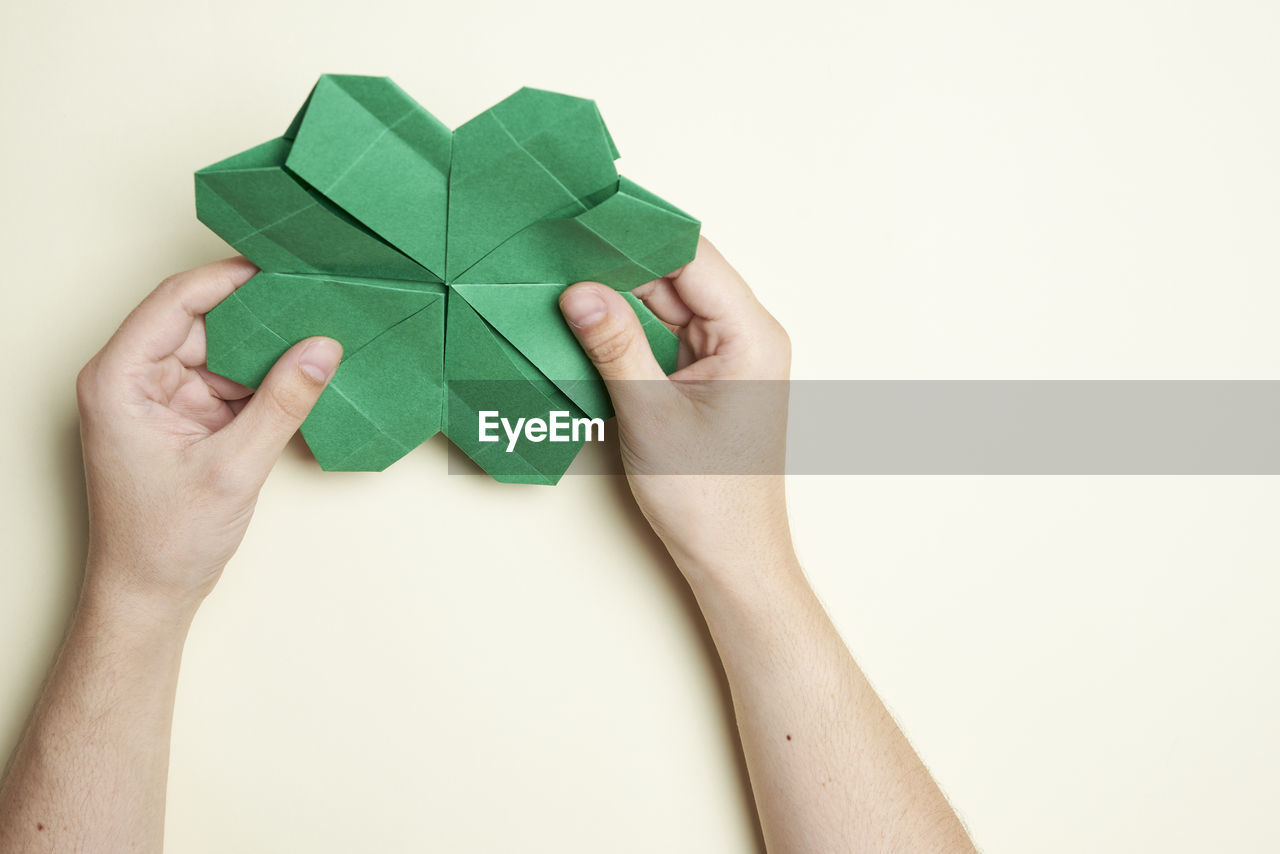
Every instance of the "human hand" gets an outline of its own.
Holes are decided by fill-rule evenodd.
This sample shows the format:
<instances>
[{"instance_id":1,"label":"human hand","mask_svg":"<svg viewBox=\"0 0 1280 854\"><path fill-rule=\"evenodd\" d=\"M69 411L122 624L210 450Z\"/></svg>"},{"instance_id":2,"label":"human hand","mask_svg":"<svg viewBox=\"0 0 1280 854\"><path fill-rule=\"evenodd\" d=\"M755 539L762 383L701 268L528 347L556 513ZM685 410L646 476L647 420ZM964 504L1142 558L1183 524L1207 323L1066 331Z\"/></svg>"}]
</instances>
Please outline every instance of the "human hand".
<instances>
[{"instance_id":1,"label":"human hand","mask_svg":"<svg viewBox=\"0 0 1280 854\"><path fill-rule=\"evenodd\" d=\"M677 370L668 379L655 359L633 310L614 289L595 283L579 283L566 290L559 301L566 320L605 381L616 410L624 469L640 509L687 575L734 573L792 553L783 482L790 346L785 330L757 301L745 282L706 238L702 238L694 261L667 277L641 286L632 292L664 322L675 328L680 340Z\"/></svg>"},{"instance_id":2,"label":"human hand","mask_svg":"<svg viewBox=\"0 0 1280 854\"><path fill-rule=\"evenodd\" d=\"M312 408L338 366L342 353L339 343L327 338L307 338L282 355L256 392L207 371L204 315L258 271L248 260L234 257L167 278L131 313L101 351L80 371L77 383L88 497L90 537L85 592L132 596L179 614L191 614L213 586L243 537L261 487L274 462Z\"/></svg>"}]
</instances>

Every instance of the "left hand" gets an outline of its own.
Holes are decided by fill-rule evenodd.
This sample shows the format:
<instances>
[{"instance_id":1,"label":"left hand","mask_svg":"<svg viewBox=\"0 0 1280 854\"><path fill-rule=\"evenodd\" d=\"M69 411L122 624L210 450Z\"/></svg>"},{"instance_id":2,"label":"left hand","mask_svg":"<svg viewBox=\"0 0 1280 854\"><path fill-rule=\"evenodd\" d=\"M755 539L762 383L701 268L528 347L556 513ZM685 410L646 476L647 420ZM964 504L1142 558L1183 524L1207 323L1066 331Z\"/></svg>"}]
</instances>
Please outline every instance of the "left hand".
<instances>
[{"instance_id":1,"label":"left hand","mask_svg":"<svg viewBox=\"0 0 1280 854\"><path fill-rule=\"evenodd\" d=\"M207 371L204 315L258 271L248 260L233 257L168 278L133 311L102 350L81 370L77 382L90 520L89 556L85 581L86 593L133 596L180 614L191 614L212 588L243 537L265 478L291 436L306 418L338 366L343 352L338 342L323 337L303 340L282 355L256 392Z\"/></svg>"}]
</instances>

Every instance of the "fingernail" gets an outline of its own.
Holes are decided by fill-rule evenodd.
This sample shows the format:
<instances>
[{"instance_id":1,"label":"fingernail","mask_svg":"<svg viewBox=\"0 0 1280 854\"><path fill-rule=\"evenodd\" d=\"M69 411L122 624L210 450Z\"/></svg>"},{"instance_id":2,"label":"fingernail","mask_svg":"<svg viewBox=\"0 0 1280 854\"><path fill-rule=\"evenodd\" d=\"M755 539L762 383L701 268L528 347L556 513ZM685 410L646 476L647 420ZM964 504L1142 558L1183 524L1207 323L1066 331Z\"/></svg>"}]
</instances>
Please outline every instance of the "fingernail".
<instances>
[{"instance_id":1,"label":"fingernail","mask_svg":"<svg viewBox=\"0 0 1280 854\"><path fill-rule=\"evenodd\" d=\"M300 367L309 377L318 382L327 382L336 371L342 356L342 349L340 344L334 340L322 338L312 342L300 353Z\"/></svg>"},{"instance_id":2,"label":"fingernail","mask_svg":"<svg viewBox=\"0 0 1280 854\"><path fill-rule=\"evenodd\" d=\"M570 289L561 300L561 311L572 326L583 328L592 325L604 317L607 309L603 299L593 288Z\"/></svg>"}]
</instances>

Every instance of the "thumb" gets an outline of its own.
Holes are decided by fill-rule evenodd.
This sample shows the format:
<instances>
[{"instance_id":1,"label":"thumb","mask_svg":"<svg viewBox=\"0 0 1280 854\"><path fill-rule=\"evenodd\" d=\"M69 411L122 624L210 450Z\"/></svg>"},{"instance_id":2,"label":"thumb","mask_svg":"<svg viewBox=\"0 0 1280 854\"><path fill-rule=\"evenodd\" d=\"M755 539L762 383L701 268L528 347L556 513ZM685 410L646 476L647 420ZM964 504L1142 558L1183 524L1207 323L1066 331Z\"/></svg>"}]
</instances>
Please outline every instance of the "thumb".
<instances>
[{"instance_id":1,"label":"thumb","mask_svg":"<svg viewBox=\"0 0 1280 854\"><path fill-rule=\"evenodd\" d=\"M628 397L625 382L636 380L665 380L666 376L654 355L635 312L620 293L609 287L591 282L582 282L569 287L560 297L560 308L574 334L605 382L617 407L620 397Z\"/></svg>"},{"instance_id":2,"label":"thumb","mask_svg":"<svg viewBox=\"0 0 1280 854\"><path fill-rule=\"evenodd\" d=\"M240 413L221 433L234 448L242 466L257 476L264 478L292 436L307 417L337 369L342 356L342 348L338 341L322 337L313 337L299 342L281 356Z\"/></svg>"}]
</instances>

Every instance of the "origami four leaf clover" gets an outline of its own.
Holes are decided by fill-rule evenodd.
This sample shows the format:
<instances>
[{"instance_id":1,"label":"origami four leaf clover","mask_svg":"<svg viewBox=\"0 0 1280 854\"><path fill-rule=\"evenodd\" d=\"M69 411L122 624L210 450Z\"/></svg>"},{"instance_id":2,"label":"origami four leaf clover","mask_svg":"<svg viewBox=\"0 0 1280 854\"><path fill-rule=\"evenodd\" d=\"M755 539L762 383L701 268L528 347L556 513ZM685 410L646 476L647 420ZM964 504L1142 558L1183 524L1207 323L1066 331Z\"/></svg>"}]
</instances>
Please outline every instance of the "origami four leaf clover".
<instances>
[{"instance_id":1,"label":"origami four leaf clover","mask_svg":"<svg viewBox=\"0 0 1280 854\"><path fill-rule=\"evenodd\" d=\"M608 418L613 414L602 381L560 316L557 297L569 283L591 279L623 291L662 276L694 258L699 222L615 172L616 148L593 101L525 88L452 132L387 78L323 75L284 135L195 173L198 218L263 270L207 315L208 368L254 388L285 349L313 334L337 338L345 348L343 362L301 430L320 465L327 470L382 470L440 430L498 481L554 484L569 466L585 438L563 443L485 443L478 440L478 412L493 409L512 422L564 410L572 418ZM675 368L675 336L630 294L624 294L637 312L654 353L668 373Z\"/></svg>"}]
</instances>

